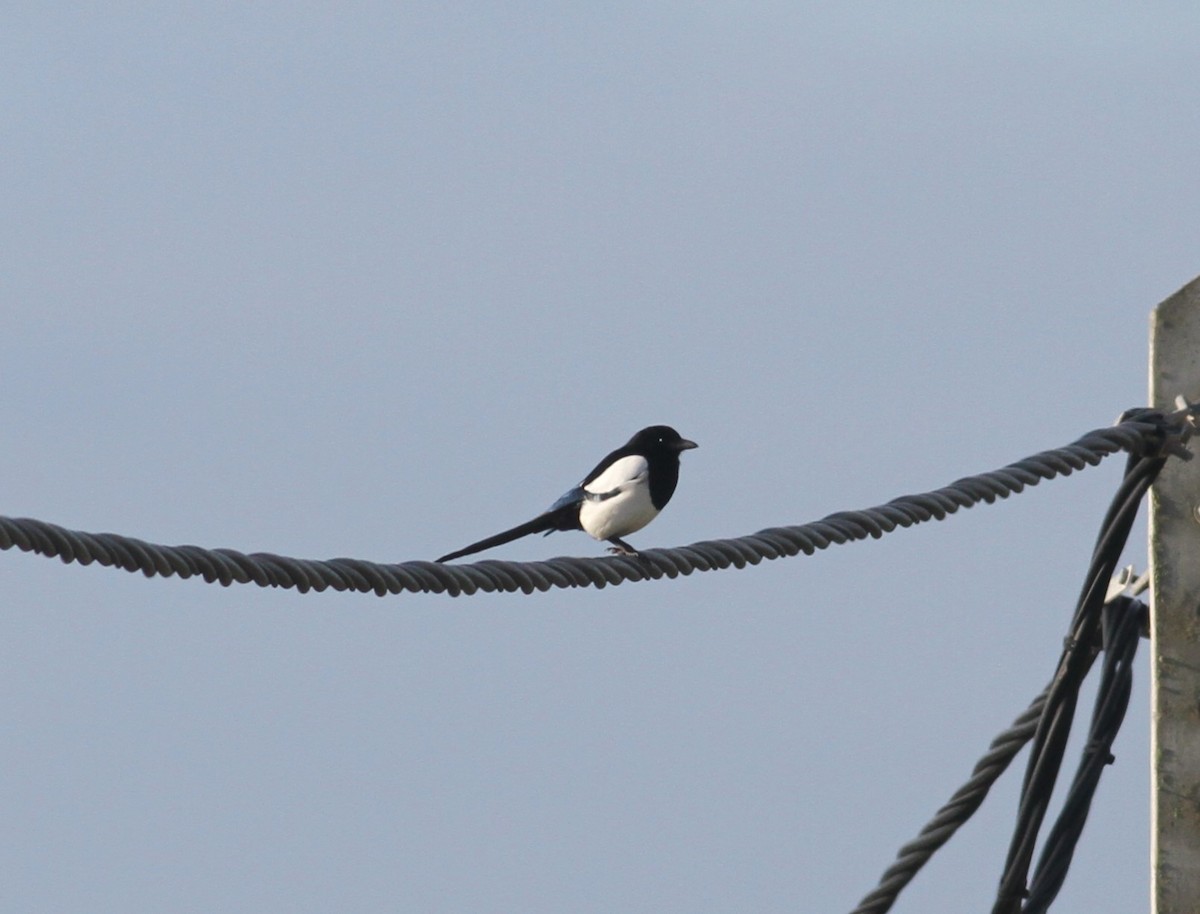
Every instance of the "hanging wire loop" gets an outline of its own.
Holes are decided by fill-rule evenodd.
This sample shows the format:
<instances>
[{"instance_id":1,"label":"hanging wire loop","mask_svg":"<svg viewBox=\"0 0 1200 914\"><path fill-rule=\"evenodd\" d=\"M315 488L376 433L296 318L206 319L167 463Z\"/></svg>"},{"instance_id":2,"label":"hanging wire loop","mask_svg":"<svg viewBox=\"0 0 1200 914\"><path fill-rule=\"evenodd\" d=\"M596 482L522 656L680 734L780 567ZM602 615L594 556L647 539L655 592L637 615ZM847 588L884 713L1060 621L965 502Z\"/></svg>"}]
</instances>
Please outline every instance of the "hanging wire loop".
<instances>
[{"instance_id":1,"label":"hanging wire loop","mask_svg":"<svg viewBox=\"0 0 1200 914\"><path fill-rule=\"evenodd\" d=\"M1036 454L992 472L969 476L931 492L899 497L878 507L836 513L812 523L775 527L737 538L704 541L681 547L643 550L639 555L596 558L558 557L543 561L521 563L493 560L457 565L418 561L384 564L349 558L314 560L225 549L160 545L117 534L78 532L35 519L0 517L0 549L17 549L84 565L95 564L153 576L195 578L228 586L235 583L318 592L328 589L385 595L405 592L465 595L478 593L547 591L553 588L596 587L751 565L767 560L812 553L835 545L882 536L896 529L941 519L982 502L990 504L1035 484L1093 466L1116 452L1140 453L1176 444L1187 432L1179 416L1193 414L1190 406L1177 415L1142 409L1128 411L1115 426L1092 431L1069 445Z\"/></svg>"}]
</instances>

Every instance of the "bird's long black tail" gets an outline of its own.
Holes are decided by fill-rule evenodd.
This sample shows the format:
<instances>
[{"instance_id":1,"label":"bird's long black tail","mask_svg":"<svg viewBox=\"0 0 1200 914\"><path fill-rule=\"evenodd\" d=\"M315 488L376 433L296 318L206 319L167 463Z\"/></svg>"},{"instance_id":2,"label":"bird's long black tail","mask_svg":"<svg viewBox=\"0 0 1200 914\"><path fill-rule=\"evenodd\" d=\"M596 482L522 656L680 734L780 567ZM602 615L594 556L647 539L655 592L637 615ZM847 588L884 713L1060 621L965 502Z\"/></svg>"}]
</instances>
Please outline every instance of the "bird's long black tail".
<instances>
[{"instance_id":1,"label":"bird's long black tail","mask_svg":"<svg viewBox=\"0 0 1200 914\"><path fill-rule=\"evenodd\" d=\"M554 511L548 511L518 526L494 535L436 559L439 563L448 561L501 545L534 533L578 529L578 508L574 504Z\"/></svg>"}]
</instances>

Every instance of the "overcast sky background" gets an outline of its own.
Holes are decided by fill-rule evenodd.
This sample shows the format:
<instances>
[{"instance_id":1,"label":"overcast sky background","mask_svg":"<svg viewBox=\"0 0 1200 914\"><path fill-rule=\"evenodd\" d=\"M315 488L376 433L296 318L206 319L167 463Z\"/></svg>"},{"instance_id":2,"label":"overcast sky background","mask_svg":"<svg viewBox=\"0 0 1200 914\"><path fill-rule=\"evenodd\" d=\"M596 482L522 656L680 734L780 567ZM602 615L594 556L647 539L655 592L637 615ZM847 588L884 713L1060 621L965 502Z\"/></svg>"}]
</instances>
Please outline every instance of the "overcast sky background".
<instances>
[{"instance_id":1,"label":"overcast sky background","mask_svg":"<svg viewBox=\"0 0 1200 914\"><path fill-rule=\"evenodd\" d=\"M667 422L694 440L674 501L635 545L681 545L877 504L1066 443L1145 401L1147 313L1200 271L1200 81L1196 6L867 4L341 4L21 6L0 13L0 245L1 513L162 542L389 561L432 557L533 516L642 425ZM477 597L316 595L153 579L11 552L0 554L1 898L11 911L840 912L852 907L1051 674L1120 460L889 538L751 568L599 590ZM1058 907L1065 911L1144 911L1148 895L1148 652L1143 645L1132 706ZM921 875L895 910L934 913L989 910L1008 842L1022 768L1014 767L974 820ZM602 554L582 533L497 549L499 559ZM1128 558L1145 567L1142 524Z\"/></svg>"}]
</instances>

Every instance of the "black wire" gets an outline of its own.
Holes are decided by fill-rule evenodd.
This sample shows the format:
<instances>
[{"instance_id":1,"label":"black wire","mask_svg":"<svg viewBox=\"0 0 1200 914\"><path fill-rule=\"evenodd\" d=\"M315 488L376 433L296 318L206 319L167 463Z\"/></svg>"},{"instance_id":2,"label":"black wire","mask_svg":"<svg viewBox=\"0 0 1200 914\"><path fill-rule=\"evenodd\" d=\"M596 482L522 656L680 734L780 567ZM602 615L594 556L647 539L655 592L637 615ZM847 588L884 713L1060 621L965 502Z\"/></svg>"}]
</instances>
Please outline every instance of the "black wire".
<instances>
[{"instance_id":1,"label":"black wire","mask_svg":"<svg viewBox=\"0 0 1200 914\"><path fill-rule=\"evenodd\" d=\"M380 596L405 592L445 593L453 596L500 591L529 593L557 588L614 585L748 565L803 553L809 555L835 544L877 538L896 529L945 518L961 509L1009 497L1029 486L1100 463L1106 457L1119 451L1140 452L1161 438L1166 417L1153 410L1133 410L1114 427L1093 430L1068 446L1038 453L995 471L964 478L932 492L902 496L875 508L837 513L812 523L770 528L740 538L704 541L672 549L645 549L638 557L586 558L560 557L538 562L518 563L488 560L458 566L417 560L385 565L351 558L308 560L264 553L246 554L235 550L153 544L119 534L78 532L35 519L0 517L0 549L18 549L85 565L94 563L151 576L199 577L208 582L293 588L301 592L332 590L372 592Z\"/></svg>"},{"instance_id":2,"label":"black wire","mask_svg":"<svg viewBox=\"0 0 1200 914\"><path fill-rule=\"evenodd\" d=\"M901 892L931 858L979 808L993 785L1008 767L1013 759L1034 735L1049 691L1048 685L1009 727L993 740L984 756L977 762L968 781L960 787L921 830L916 838L902 846L894 863L885 871L876 887L862 899L850 914L883 914L891 909Z\"/></svg>"},{"instance_id":3,"label":"black wire","mask_svg":"<svg viewBox=\"0 0 1200 914\"><path fill-rule=\"evenodd\" d=\"M1125 476L1105 517L1071 627L1034 739L1025 775L1016 824L992 914L1017 914L1026 895L1026 882L1035 844L1061 765L1082 680L1091 664L1091 653L1100 622L1106 589L1113 575L1143 497L1167 459L1161 449L1152 455L1131 454Z\"/></svg>"},{"instance_id":4,"label":"black wire","mask_svg":"<svg viewBox=\"0 0 1200 914\"><path fill-rule=\"evenodd\" d=\"M897 854L897 859L884 873L875 889L868 893L849 914L883 914L891 909L901 892L935 853L964 825L979 808L994 784L1008 767L1013 759L1033 737L1043 714L1051 688L1049 683L1009 727L992 740L988 751L976 764L969 779L921 830L917 837L903 846ZM1096 650L1087 653L1089 667L1097 655ZM1143 617L1138 619L1139 631L1145 626ZM1146 605L1138 603L1143 612Z\"/></svg>"},{"instance_id":5,"label":"black wire","mask_svg":"<svg viewBox=\"0 0 1200 914\"><path fill-rule=\"evenodd\" d=\"M966 782L920 831L917 837L900 848L896 860L850 914L883 914L891 909L899 895L931 857L968 821L1015 756L1037 733L1042 732L1043 749L1031 754L1022 796L1025 817L1014 836L1009 865L1029 842L1029 854L1044 811L1024 798L1031 787L1046 792L1053 788L1050 760L1041 758L1048 737L1059 738L1064 720L1068 728L1078 689L1065 691L1064 674L1080 681L1088 674L1102 644L1095 626L1095 603L1102 602L1139 505L1169 451L1176 453L1176 428L1161 415L1133 410L1124 420L1140 417L1157 421L1157 429L1127 463L1125 476L1105 515L1072 623L1063 658L1072 661L1065 669L1062 659L1054 678L1009 728L997 736ZM1045 846L1031 892L1031 902L1053 895L1061 885L1075 845L1083 827L1092 793L1087 791L1098 760L1109 758L1102 746L1110 746L1122 713L1119 682L1110 689L1103 685L1098 707L1103 707L1103 720L1114 724L1111 733L1096 726L1073 790ZM1124 652L1134 650L1122 638L1145 634L1147 606L1123 596L1111 602L1126 608L1118 637L1106 625L1103 644L1106 652L1106 676L1114 680L1128 671ZM1019 904L1028 862L1023 871L1006 864L1006 875L1020 886L1014 894Z\"/></svg>"},{"instance_id":6,"label":"black wire","mask_svg":"<svg viewBox=\"0 0 1200 914\"><path fill-rule=\"evenodd\" d=\"M1145 604L1127 597L1118 597L1104 606L1103 617L1104 661L1087 742L1070 789L1054 825L1049 832L1030 884L1029 896L1022 910L1023 914L1045 914L1062 886L1087 819L1091 804L1104 769L1114 760L1111 749L1127 711L1132 690L1132 666L1142 634L1141 625Z\"/></svg>"}]
</instances>

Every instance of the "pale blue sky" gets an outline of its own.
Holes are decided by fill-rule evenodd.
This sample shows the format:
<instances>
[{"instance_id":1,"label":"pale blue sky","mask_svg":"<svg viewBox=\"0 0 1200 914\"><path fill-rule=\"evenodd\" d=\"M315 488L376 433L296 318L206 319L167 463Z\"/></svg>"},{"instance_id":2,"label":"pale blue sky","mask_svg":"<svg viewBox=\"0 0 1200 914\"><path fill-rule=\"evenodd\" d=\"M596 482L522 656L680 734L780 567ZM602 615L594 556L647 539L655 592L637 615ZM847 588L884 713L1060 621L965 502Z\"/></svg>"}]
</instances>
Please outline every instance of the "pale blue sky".
<instances>
[{"instance_id":1,"label":"pale blue sky","mask_svg":"<svg viewBox=\"0 0 1200 914\"><path fill-rule=\"evenodd\" d=\"M674 545L806 520L936 486L1071 440L1145 400L1147 312L1200 271L1200 82L1193 6L923 4L653 6L290 4L23 8L0 16L0 157L4 513L158 541L385 561L432 557L532 516L640 426L666 421L694 440L673 503L634 544ZM0 790L5 907L30 911L847 911L1050 675L1119 461L937 525L758 568L597 591L469 598L302 595L159 580L3 552L0 674L7 753ZM1144 910L1148 891L1147 652L1142 649L1133 704L1060 903L1062 910ZM1002 867L1021 773L1014 769L969 826L908 890L897 911L987 910ZM496 557L601 554L586 536L515 542Z\"/></svg>"}]
</instances>

